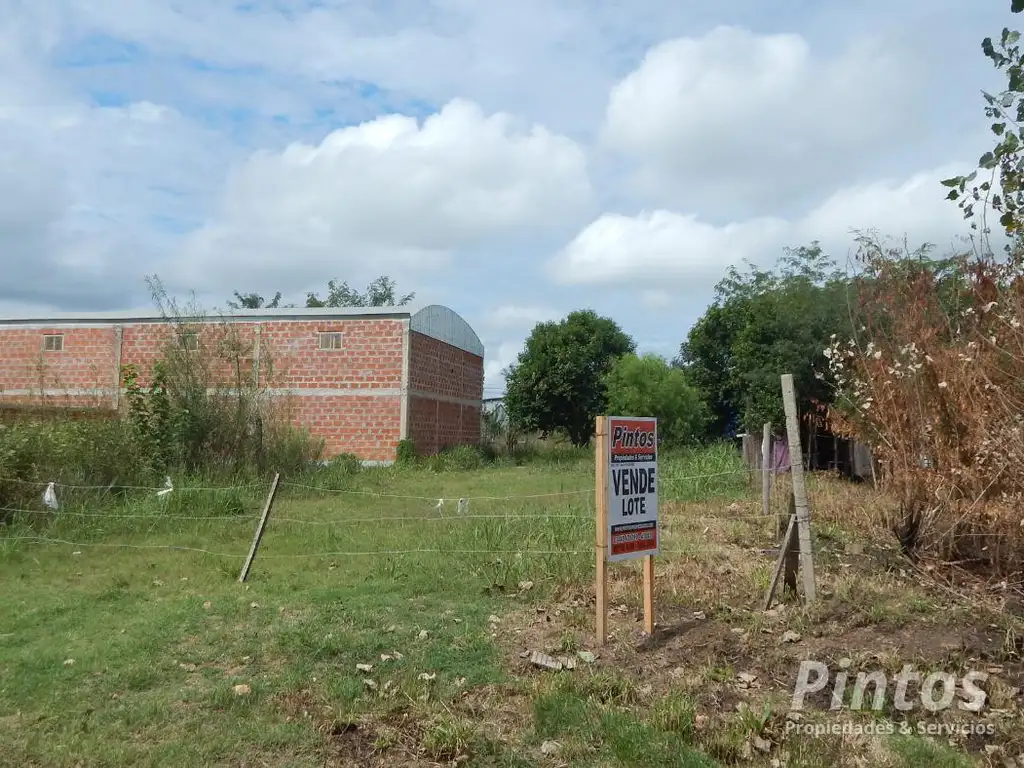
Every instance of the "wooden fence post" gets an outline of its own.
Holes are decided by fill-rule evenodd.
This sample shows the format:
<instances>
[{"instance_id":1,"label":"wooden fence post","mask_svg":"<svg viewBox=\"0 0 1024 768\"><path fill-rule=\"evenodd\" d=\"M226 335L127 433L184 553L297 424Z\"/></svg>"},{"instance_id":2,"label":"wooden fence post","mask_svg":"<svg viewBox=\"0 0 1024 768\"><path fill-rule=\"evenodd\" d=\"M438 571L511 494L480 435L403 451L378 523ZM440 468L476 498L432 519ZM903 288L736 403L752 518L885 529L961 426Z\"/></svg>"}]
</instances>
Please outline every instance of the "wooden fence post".
<instances>
[{"instance_id":1,"label":"wooden fence post","mask_svg":"<svg viewBox=\"0 0 1024 768\"><path fill-rule=\"evenodd\" d=\"M761 451L762 473L762 511L765 516L769 516L770 510L771 473L773 458L771 439L771 424L766 422L763 426L763 434Z\"/></svg>"},{"instance_id":2,"label":"wooden fence post","mask_svg":"<svg viewBox=\"0 0 1024 768\"><path fill-rule=\"evenodd\" d=\"M800 554L800 566L806 603L814 602L816 596L815 579L810 530L810 512L807 498L794 384L792 374L785 374L781 376L790 457L792 490L795 506L795 512Z\"/></svg>"},{"instance_id":3,"label":"wooden fence post","mask_svg":"<svg viewBox=\"0 0 1024 768\"><path fill-rule=\"evenodd\" d=\"M746 433L742 437L742 452L744 465L747 471L747 481L749 485L755 486L755 473L758 468L758 463L756 454L757 450L757 444L753 435Z\"/></svg>"},{"instance_id":4,"label":"wooden fence post","mask_svg":"<svg viewBox=\"0 0 1024 768\"><path fill-rule=\"evenodd\" d=\"M275 473L261 516L258 522L257 526L251 546L238 579L239 583L246 580L259 546L275 499L280 477L280 473Z\"/></svg>"}]
</instances>

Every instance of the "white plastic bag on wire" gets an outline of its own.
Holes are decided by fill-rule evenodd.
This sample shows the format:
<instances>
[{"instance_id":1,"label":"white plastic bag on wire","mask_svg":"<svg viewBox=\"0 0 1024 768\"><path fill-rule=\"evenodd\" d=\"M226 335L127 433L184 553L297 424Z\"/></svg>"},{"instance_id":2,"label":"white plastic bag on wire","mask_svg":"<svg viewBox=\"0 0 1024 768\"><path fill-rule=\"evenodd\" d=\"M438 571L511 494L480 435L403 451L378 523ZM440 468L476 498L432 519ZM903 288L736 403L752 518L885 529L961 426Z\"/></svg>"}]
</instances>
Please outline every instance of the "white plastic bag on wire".
<instances>
[{"instance_id":1,"label":"white plastic bag on wire","mask_svg":"<svg viewBox=\"0 0 1024 768\"><path fill-rule=\"evenodd\" d=\"M49 482L43 494L43 504L53 510L59 510L59 505L55 490L55 482Z\"/></svg>"},{"instance_id":2,"label":"white plastic bag on wire","mask_svg":"<svg viewBox=\"0 0 1024 768\"><path fill-rule=\"evenodd\" d=\"M173 489L173 485L170 477L167 476L164 488L158 491L156 495L159 497L163 497L170 493Z\"/></svg>"}]
</instances>

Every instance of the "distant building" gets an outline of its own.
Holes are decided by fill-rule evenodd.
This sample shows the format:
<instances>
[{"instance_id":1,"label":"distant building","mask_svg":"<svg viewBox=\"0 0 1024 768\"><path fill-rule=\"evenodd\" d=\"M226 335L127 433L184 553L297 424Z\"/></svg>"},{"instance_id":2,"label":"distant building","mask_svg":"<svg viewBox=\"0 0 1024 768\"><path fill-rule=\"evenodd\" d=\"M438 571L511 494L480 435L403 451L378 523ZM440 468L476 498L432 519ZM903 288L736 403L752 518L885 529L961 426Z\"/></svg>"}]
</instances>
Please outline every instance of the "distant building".
<instances>
[{"instance_id":1,"label":"distant building","mask_svg":"<svg viewBox=\"0 0 1024 768\"><path fill-rule=\"evenodd\" d=\"M44 405L73 408L119 409L122 404L121 366L135 364L144 388L164 345L177 339L189 350L217 344L227 328L239 343L247 385L258 381L271 397L289 397L293 422L325 440L325 456L351 453L368 462L394 461L398 440L411 439L419 453L431 454L449 445L478 443L480 437L485 351L478 336L464 319L447 307L432 304L416 310L404 307L235 310L231 313L173 325L161 316L132 313L66 314L45 317L0 319L0 406ZM218 384L231 385L238 371L219 370Z\"/></svg>"},{"instance_id":2,"label":"distant building","mask_svg":"<svg viewBox=\"0 0 1024 768\"><path fill-rule=\"evenodd\" d=\"M484 398L482 402L482 411L484 415L492 415L494 419L497 423L504 423L505 417L504 397L491 397L489 398Z\"/></svg>"}]
</instances>

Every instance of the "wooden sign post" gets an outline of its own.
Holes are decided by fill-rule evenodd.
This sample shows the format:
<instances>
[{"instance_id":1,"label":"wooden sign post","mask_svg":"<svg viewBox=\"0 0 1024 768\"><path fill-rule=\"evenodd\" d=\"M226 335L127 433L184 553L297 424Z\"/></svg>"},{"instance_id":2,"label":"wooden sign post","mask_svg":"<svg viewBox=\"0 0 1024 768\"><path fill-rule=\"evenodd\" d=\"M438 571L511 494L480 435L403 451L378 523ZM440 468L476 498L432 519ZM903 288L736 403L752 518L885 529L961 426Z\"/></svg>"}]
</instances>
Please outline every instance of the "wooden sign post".
<instances>
[{"instance_id":1,"label":"wooden sign post","mask_svg":"<svg viewBox=\"0 0 1024 768\"><path fill-rule=\"evenodd\" d=\"M607 467L606 459L607 449L607 417L598 415L596 422L595 474L596 482L595 508L596 512L596 536L595 541L596 569L595 573L596 587L596 635L598 644L604 646L607 636L607 571L606 567L607 557Z\"/></svg>"},{"instance_id":2,"label":"wooden sign post","mask_svg":"<svg viewBox=\"0 0 1024 768\"><path fill-rule=\"evenodd\" d=\"M607 563L643 557L643 617L645 634L654 635L654 609L653 602L654 574L653 559L659 550L657 488L657 420L649 417L602 417L597 418L595 457L596 493L596 582L597 604L596 631L598 645L604 645L607 639Z\"/></svg>"}]
</instances>

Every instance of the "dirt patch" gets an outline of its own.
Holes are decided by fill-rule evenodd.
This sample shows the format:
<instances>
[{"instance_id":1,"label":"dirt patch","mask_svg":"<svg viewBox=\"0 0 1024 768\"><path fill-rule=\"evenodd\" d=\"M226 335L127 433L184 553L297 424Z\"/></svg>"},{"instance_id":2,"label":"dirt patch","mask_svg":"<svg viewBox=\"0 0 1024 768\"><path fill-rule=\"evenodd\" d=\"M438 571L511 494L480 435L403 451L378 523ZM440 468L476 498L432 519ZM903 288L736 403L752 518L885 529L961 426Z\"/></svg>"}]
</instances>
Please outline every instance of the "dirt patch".
<instances>
[{"instance_id":1,"label":"dirt patch","mask_svg":"<svg viewBox=\"0 0 1024 768\"><path fill-rule=\"evenodd\" d=\"M801 643L801 649L808 658L827 659L867 653L876 655L897 654L902 658L916 658L928 661L942 661L969 648L974 653L994 653L996 649L995 639L982 635L977 629L962 629L935 626L929 623L919 623L903 627L879 626L854 627L842 631L838 634L809 638Z\"/></svg>"},{"instance_id":2,"label":"dirt patch","mask_svg":"<svg viewBox=\"0 0 1024 768\"><path fill-rule=\"evenodd\" d=\"M428 762L420 762L416 751L419 729L417 724L408 721L399 714L382 717L374 715L363 715L356 717L337 717L329 706L317 700L313 694L307 691L283 695L276 702L287 720L309 720L324 739L324 765L334 768L354 768L358 766L372 766L376 768L394 764L385 753L393 748L395 754L401 753L401 764L415 766L432 764Z\"/></svg>"},{"instance_id":3,"label":"dirt patch","mask_svg":"<svg viewBox=\"0 0 1024 768\"><path fill-rule=\"evenodd\" d=\"M991 611L889 569L853 575L841 564L818 572L822 596L812 609L804 609L791 596L768 611L760 611L750 566L741 554L717 559L714 566L742 574L741 584L711 592L706 586L722 574L676 571L675 578L691 587L689 606L669 599L658 600L658 627L651 638L643 634L639 597L610 584L609 641L600 648L593 632L595 600L581 591L541 606L519 607L503 617L496 635L508 665L521 679L541 681L556 675L576 677L576 689L589 696L587 678L597 675L605 688L613 688L608 678L619 679L635 693L634 703L648 703L668 694L683 693L694 703L699 732L703 721L708 737L703 746L713 755L719 747L714 730L748 727L774 743L797 749L787 731L788 718L835 721L871 714L832 709L833 684L807 698L803 714L789 711L801 660L823 661L834 676L845 663L852 682L859 671L884 671L891 681L908 663L924 676L932 672L960 674L970 669L986 673L986 704L980 719L997 729L992 734L940 735L966 752L987 755L1024 753L1024 737L1015 726L1024 710L1024 667L1015 635ZM938 728L964 727L964 717L980 717L956 709L940 713L912 712ZM553 672L530 661L532 650L572 661L572 668ZM905 713L893 711L889 702L885 716L902 723ZM908 701L921 695L919 682L907 688ZM887 701L895 694L890 683ZM847 699L855 686L847 685Z\"/></svg>"},{"instance_id":4,"label":"dirt patch","mask_svg":"<svg viewBox=\"0 0 1024 768\"><path fill-rule=\"evenodd\" d=\"M522 691L510 686L488 685L465 691L446 707L446 715L440 716L412 703L388 702L386 711L364 713L357 716L342 716L308 691L281 696L276 702L287 719L308 720L323 737L323 764L332 768L382 767L397 765L419 767L461 764L490 745L515 743L524 723L526 707Z\"/></svg>"},{"instance_id":5,"label":"dirt patch","mask_svg":"<svg viewBox=\"0 0 1024 768\"><path fill-rule=\"evenodd\" d=\"M737 610L725 617L707 615L702 611L664 611L653 636L648 637L641 631L641 616L624 605L609 610L610 642L599 649L592 631L594 602L576 598L556 605L516 611L503 622L498 637L512 666L522 669L530 667L521 654L532 649L560 655L586 649L597 653L596 668L643 672L649 677L652 670L698 669L709 666L738 668L757 665L766 671L812 659L829 661L848 656L883 659L889 657L929 664L941 664L964 661L985 661L1022 669L1020 659L1013 659L1004 628L983 621L978 625L943 625L930 615L898 626L886 623L867 626L841 624L841 606L823 607L815 617L803 614L798 606L776 606L768 612Z\"/></svg>"}]
</instances>

